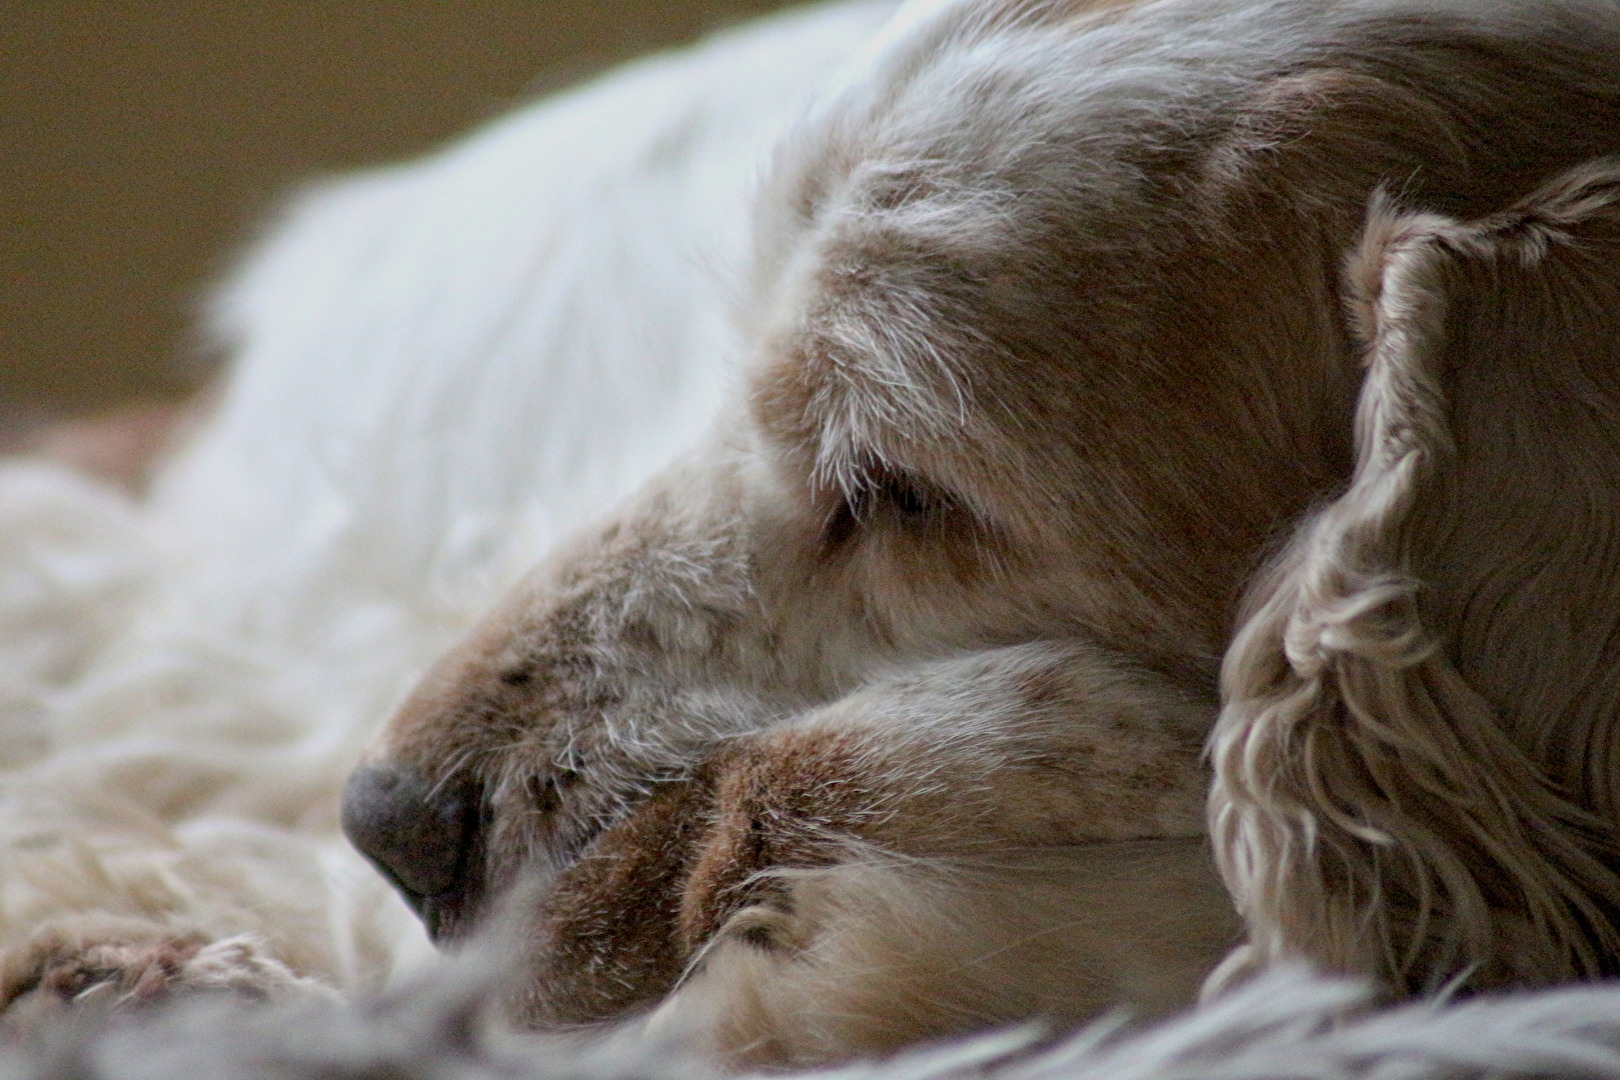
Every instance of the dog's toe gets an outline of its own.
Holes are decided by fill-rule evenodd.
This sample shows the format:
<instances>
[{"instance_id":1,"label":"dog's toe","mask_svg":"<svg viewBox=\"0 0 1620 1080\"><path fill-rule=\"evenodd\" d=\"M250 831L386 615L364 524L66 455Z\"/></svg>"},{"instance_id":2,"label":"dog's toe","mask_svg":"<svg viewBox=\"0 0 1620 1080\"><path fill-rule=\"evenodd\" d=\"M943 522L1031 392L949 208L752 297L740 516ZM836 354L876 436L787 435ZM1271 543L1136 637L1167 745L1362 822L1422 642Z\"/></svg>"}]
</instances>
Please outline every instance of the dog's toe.
<instances>
[{"instance_id":1,"label":"dog's toe","mask_svg":"<svg viewBox=\"0 0 1620 1080\"><path fill-rule=\"evenodd\" d=\"M44 956L33 991L53 995L64 1000L77 1001L90 998L149 1001L163 997L182 977L187 965L202 949L202 941L194 935L180 935L146 942L107 942L92 944L79 951L53 952Z\"/></svg>"},{"instance_id":2,"label":"dog's toe","mask_svg":"<svg viewBox=\"0 0 1620 1080\"><path fill-rule=\"evenodd\" d=\"M13 1036L61 1013L64 1008L126 1009L160 1002L179 994L228 993L249 1001L262 1001L295 993L321 990L318 983L299 976L269 953L265 945L246 935L212 940L202 932L119 918L83 916L41 928L24 944L0 955L0 1032Z\"/></svg>"}]
</instances>

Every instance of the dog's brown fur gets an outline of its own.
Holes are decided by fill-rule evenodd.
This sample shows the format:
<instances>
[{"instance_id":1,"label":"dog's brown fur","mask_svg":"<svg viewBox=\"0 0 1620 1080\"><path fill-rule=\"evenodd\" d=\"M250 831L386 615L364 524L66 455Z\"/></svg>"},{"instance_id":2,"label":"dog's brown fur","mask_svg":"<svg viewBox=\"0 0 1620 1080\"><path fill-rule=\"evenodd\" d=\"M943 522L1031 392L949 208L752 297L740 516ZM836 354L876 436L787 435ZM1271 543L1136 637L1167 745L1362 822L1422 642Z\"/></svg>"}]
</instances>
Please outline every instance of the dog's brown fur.
<instances>
[{"instance_id":1,"label":"dog's brown fur","mask_svg":"<svg viewBox=\"0 0 1620 1080\"><path fill-rule=\"evenodd\" d=\"M1475 12L1464 4L1172 2L1077 13L1075 4L982 0L922 19L784 146L761 203L747 406L609 522L554 557L431 675L386 731L377 757L465 790L483 814L459 891L431 902L442 935L458 937L525 871L542 876L523 1015L546 1026L607 1020L663 1002L653 1022L696 1025L738 1061L815 1062L1026 1015L1074 1018L1120 998L1156 1009L1186 997L1233 932L1225 898L1205 869L1203 743L1217 714L1217 669L1226 654L1226 710L1216 730L1215 852L1251 933L1250 961L1297 953L1414 989L1466 974L1479 984L1609 973L1617 968L1614 727L1620 699L1619 263L1614 246L1615 167L1582 163L1620 151L1620 8L1567 0Z\"/></svg>"},{"instance_id":2,"label":"dog's brown fur","mask_svg":"<svg viewBox=\"0 0 1620 1080\"><path fill-rule=\"evenodd\" d=\"M1364 241L1346 268L1370 362L1358 420L1361 455L1351 490L1301 531L1266 581L1227 661L1232 702L1218 730L1216 817L1230 874L1252 906L1260 950L1276 954L1297 940L1340 967L1378 971L1419 987L1471 966L1482 984L1613 974L1619 952L1612 730L1617 693L1615 502L1620 489L1619 425L1620 281L1620 160L1571 172L1509 210L1467 224L1376 203ZM1291 817L1306 810L1315 824L1310 861L1300 861Z\"/></svg>"}]
</instances>

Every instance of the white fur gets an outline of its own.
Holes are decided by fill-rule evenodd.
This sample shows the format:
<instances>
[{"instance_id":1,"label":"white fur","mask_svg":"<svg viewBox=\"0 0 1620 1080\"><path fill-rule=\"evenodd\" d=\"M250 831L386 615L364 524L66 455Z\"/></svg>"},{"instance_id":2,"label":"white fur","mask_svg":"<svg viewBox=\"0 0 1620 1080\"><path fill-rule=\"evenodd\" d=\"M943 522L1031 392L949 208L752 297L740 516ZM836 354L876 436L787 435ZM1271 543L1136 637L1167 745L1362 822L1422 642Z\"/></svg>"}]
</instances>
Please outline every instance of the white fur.
<instances>
[{"instance_id":1,"label":"white fur","mask_svg":"<svg viewBox=\"0 0 1620 1080\"><path fill-rule=\"evenodd\" d=\"M1015 1031L812 1075L830 1080L1271 1080L1509 1080L1513 1078L1612 1080L1620 1076L1620 991L1592 986L1439 1007L1425 1002L1380 1012L1370 1009L1370 994L1353 983L1316 978L1296 969L1282 969L1209 1009L1141 1033L1110 1019L1046 1048L1033 1050L1036 1032ZM179 1075L207 1076L211 1080L316 1080L336 1076L385 1076L402 1080L703 1080L713 1072L667 1045L618 1043L595 1046L551 1038L513 1039L492 1034L482 1016L487 1006L487 984L463 969L412 985L389 997L338 1008L322 1003L242 1014L210 1001L143 1023L103 1030L65 1029L0 1060L0 1080L164 1080Z\"/></svg>"}]
</instances>

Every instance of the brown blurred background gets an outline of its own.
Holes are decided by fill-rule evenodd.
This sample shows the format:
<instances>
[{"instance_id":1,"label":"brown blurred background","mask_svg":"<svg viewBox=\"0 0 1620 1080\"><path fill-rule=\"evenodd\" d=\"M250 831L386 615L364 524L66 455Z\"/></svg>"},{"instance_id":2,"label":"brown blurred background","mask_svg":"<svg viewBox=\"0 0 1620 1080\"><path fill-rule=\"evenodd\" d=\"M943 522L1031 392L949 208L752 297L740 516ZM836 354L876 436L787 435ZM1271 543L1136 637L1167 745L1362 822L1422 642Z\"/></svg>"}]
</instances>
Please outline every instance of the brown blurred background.
<instances>
[{"instance_id":1,"label":"brown blurred background","mask_svg":"<svg viewBox=\"0 0 1620 1080\"><path fill-rule=\"evenodd\" d=\"M217 0L0 0L0 412L81 413L135 400L175 396L206 372L190 327L207 284L225 269L281 193L301 178L412 155L543 90L586 76L620 59L695 38L710 29L785 5L785 0L267 0L239 4Z\"/></svg>"}]
</instances>

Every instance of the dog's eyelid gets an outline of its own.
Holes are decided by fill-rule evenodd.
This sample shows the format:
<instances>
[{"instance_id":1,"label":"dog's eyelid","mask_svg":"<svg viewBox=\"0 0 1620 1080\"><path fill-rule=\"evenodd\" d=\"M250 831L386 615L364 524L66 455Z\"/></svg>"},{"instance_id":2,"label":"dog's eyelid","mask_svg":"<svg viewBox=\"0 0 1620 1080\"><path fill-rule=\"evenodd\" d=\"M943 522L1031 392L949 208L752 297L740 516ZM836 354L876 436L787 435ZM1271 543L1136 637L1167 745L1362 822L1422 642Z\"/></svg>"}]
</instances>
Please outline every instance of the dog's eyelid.
<instances>
[{"instance_id":1,"label":"dog's eyelid","mask_svg":"<svg viewBox=\"0 0 1620 1080\"><path fill-rule=\"evenodd\" d=\"M555 812L561 805L561 795L557 781L551 776L530 776L525 782L526 791L534 808L542 812Z\"/></svg>"},{"instance_id":2,"label":"dog's eyelid","mask_svg":"<svg viewBox=\"0 0 1620 1080\"><path fill-rule=\"evenodd\" d=\"M498 680L504 685L510 687L520 687L525 686L532 682L535 674L532 665L522 664L504 668L498 674Z\"/></svg>"},{"instance_id":3,"label":"dog's eyelid","mask_svg":"<svg viewBox=\"0 0 1620 1080\"><path fill-rule=\"evenodd\" d=\"M842 545L863 527L883 516L904 524L938 526L959 513L973 513L968 502L945 488L907 470L886 465L874 465L867 468L839 494L823 525L823 546L830 549Z\"/></svg>"},{"instance_id":4,"label":"dog's eyelid","mask_svg":"<svg viewBox=\"0 0 1620 1080\"><path fill-rule=\"evenodd\" d=\"M906 518L933 518L962 507L962 500L943 487L908 470L885 467L870 471L863 496L870 504L868 512L883 508L891 509Z\"/></svg>"},{"instance_id":5,"label":"dog's eyelid","mask_svg":"<svg viewBox=\"0 0 1620 1080\"><path fill-rule=\"evenodd\" d=\"M908 515L931 514L949 506L953 500L930 485L925 485L905 476L886 477L880 489L888 504Z\"/></svg>"}]
</instances>

